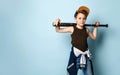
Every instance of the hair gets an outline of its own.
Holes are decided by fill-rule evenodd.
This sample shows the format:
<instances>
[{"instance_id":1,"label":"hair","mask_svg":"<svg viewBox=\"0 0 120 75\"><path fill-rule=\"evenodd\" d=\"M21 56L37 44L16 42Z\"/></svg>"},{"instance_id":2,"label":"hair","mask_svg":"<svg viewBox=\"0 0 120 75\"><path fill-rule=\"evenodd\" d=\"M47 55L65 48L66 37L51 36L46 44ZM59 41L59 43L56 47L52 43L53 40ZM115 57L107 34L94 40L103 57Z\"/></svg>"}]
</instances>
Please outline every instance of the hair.
<instances>
[{"instance_id":1,"label":"hair","mask_svg":"<svg viewBox=\"0 0 120 75\"><path fill-rule=\"evenodd\" d=\"M84 10L80 10L82 11L76 11L74 15L74 18L76 18L78 14L79 13L80 13L84 14L87 19L88 13Z\"/></svg>"}]
</instances>

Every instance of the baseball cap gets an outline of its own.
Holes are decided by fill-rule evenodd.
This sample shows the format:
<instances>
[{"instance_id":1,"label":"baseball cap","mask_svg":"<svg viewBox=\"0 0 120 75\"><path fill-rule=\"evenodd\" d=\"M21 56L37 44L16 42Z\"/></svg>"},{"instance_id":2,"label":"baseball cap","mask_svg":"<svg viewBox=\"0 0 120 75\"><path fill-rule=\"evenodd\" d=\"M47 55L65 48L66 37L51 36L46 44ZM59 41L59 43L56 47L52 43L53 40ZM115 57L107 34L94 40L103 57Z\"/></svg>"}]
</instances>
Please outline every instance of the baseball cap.
<instances>
[{"instance_id":1,"label":"baseball cap","mask_svg":"<svg viewBox=\"0 0 120 75\"><path fill-rule=\"evenodd\" d=\"M87 16L88 15L90 11L88 7L84 6L80 6L77 11L77 12L86 11L87 12Z\"/></svg>"}]
</instances>

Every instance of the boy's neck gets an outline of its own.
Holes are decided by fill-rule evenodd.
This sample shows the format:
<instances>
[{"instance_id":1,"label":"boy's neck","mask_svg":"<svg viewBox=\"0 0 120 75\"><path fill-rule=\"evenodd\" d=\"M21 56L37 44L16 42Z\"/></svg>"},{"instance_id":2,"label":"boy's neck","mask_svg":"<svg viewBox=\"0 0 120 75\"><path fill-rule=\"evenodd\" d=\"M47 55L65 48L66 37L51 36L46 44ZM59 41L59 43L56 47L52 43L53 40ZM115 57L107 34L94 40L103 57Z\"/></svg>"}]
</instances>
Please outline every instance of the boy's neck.
<instances>
[{"instance_id":1,"label":"boy's neck","mask_svg":"<svg viewBox=\"0 0 120 75\"><path fill-rule=\"evenodd\" d=\"M76 26L77 28L82 29L83 29L83 26L77 25Z\"/></svg>"}]
</instances>

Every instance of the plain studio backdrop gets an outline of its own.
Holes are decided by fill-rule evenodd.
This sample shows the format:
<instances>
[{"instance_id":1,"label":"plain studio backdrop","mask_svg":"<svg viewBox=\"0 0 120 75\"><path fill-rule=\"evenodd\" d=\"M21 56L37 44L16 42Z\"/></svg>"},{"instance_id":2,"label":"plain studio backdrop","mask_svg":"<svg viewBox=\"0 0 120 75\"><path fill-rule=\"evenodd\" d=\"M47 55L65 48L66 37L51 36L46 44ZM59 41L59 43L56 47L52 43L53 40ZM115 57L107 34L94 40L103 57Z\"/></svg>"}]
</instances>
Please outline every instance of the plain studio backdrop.
<instances>
[{"instance_id":1,"label":"plain studio backdrop","mask_svg":"<svg viewBox=\"0 0 120 75\"><path fill-rule=\"evenodd\" d=\"M120 4L120 0L0 0L0 75L66 75L66 68L68 63L69 55L69 54L71 50L71 37L69 33L56 33L55 29L52 25L52 23L56 18L60 18L62 22L74 22L74 16L73 16L78 7L83 5L89 7L91 11L87 19L87 23L93 24L95 21L99 21L102 24L109 24L109 28L98 28L98 36L96 40L97 41L94 41L90 39L88 39L89 48L93 56L93 64L95 75L120 75L120 20L120 8L119 10ZM87 27L91 30L92 30L92 27ZM82 75L81 71L78 75Z\"/></svg>"}]
</instances>

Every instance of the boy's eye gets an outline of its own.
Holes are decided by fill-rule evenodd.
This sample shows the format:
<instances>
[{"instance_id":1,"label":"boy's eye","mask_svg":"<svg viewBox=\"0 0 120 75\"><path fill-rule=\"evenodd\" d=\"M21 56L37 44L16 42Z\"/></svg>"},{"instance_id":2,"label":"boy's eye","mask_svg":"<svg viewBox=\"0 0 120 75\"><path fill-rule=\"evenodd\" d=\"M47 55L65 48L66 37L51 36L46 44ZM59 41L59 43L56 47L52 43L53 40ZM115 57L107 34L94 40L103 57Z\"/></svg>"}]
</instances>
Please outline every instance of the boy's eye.
<instances>
[{"instance_id":1,"label":"boy's eye","mask_svg":"<svg viewBox=\"0 0 120 75\"><path fill-rule=\"evenodd\" d=\"M81 19L86 20L86 18L78 18Z\"/></svg>"}]
</instances>

